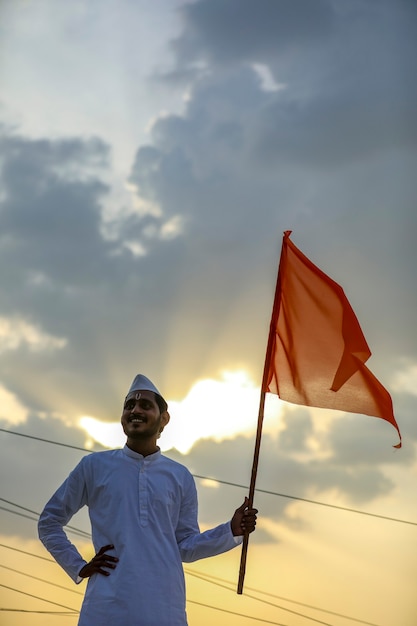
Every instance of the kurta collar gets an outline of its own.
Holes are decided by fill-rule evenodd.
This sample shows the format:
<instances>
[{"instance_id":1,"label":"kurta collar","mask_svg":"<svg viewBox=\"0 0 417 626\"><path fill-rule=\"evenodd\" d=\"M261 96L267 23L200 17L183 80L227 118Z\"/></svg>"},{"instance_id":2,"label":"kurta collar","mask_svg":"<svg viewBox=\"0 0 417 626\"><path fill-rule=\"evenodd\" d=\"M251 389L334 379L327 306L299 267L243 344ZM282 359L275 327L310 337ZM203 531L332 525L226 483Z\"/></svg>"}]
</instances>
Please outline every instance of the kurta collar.
<instances>
[{"instance_id":1,"label":"kurta collar","mask_svg":"<svg viewBox=\"0 0 417 626\"><path fill-rule=\"evenodd\" d=\"M144 460L144 461L149 463L154 461L158 459L161 455L161 450L159 449L154 453L145 457L143 455L132 450L125 443L125 445L122 450L124 454L128 455L127 456L136 460Z\"/></svg>"}]
</instances>

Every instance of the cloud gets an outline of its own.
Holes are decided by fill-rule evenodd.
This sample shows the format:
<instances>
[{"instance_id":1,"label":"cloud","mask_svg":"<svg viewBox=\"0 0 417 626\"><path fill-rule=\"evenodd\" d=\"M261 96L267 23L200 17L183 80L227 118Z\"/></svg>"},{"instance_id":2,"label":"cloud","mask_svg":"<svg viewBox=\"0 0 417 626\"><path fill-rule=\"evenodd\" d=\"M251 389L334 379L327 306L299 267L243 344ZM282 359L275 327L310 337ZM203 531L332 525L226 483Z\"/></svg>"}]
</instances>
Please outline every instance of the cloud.
<instances>
[{"instance_id":1,"label":"cloud","mask_svg":"<svg viewBox=\"0 0 417 626\"><path fill-rule=\"evenodd\" d=\"M250 286L252 302L267 303L266 278L273 284L276 260L272 253L277 249L280 232L290 226L294 229L296 243L314 260L353 296L352 304L364 302L364 312L359 318L366 328L373 325L372 319L383 306L388 313L375 329L378 345L386 346L387 353L398 350L414 354L417 349L414 338L404 333L410 326L410 311L416 310L415 291L408 288L414 281L414 245L410 234L416 225L412 199L416 190L409 176L407 144L400 147L392 137L384 146L380 145L380 130L374 135L356 124L362 114L354 108L346 109L346 124L333 123L330 117L339 115L338 102L326 99L333 86L316 91L312 101L291 102L297 95L268 94L262 91L252 70L246 66L200 79L195 85L183 116L165 116L154 123L152 134L153 146L139 148L131 176L143 196L158 205L163 215L183 217L181 252L172 266L174 281L181 278L180 292L188 291L184 281L189 275L185 265L193 265L201 283L216 285L216 300L201 295L202 309L216 313L214 307L217 297L226 303L231 284L238 295ZM393 345L389 328L396 318L400 339ZM387 111L387 123L395 125L400 117L395 109ZM387 307L387 277L395 294ZM261 323L257 311L251 311L252 323ZM368 297L370 284L374 287L372 300ZM262 268L268 268L268 277L262 276ZM241 327L248 327L247 319L242 319ZM362 281L353 279L361 272ZM228 344L239 350L234 341Z\"/></svg>"},{"instance_id":2,"label":"cloud","mask_svg":"<svg viewBox=\"0 0 417 626\"><path fill-rule=\"evenodd\" d=\"M54 350L64 348L67 342L65 338L55 337L48 335L38 328L25 320L21 319L8 319L0 317L0 353L17 349L22 345L26 345L31 351Z\"/></svg>"},{"instance_id":3,"label":"cloud","mask_svg":"<svg viewBox=\"0 0 417 626\"><path fill-rule=\"evenodd\" d=\"M399 140L408 118L400 113L402 105L414 108L406 51L412 49L406 18L411 4L376 12L368 2L341 10L335 3L264 3L241 2L239 29L226 4L197 2L183 8L183 30L175 45L179 56L186 49L204 58L205 72L193 77L183 115L165 113L153 122L148 145L140 144L129 176L132 205L124 206L114 196L112 146L98 138L32 139L10 134L3 141L0 278L7 295L0 313L6 320L21 314L48 337L65 338L67 344L58 363L52 354L42 354L36 362L47 373L51 388L64 390L75 384L85 414L96 415L97 394L107 401L109 420L119 408L113 400L137 367L145 367L174 398L186 393L191 379L216 376L220 368L245 368L253 378L259 378L282 231L293 227L295 242L352 295L351 300L366 331L371 328L374 340L370 341L380 373L388 374L396 358L416 355L417 346L407 329L412 328L416 292L408 287L414 279L414 181L410 156L413 133ZM8 389L17 391L18 367L26 380L37 378L34 358L22 366L18 349L1 373ZM266 91L259 75L259 66L286 89ZM140 343L140 358L132 349L132 336ZM396 30L403 38L389 31L390 19L395 17ZM368 54L366 34L370 36L372 54ZM373 324L382 308L386 314ZM390 82L388 98L381 97ZM386 51L386 34L392 46ZM107 211L111 196L111 217Z\"/></svg>"},{"instance_id":4,"label":"cloud","mask_svg":"<svg viewBox=\"0 0 417 626\"><path fill-rule=\"evenodd\" d=\"M28 409L17 399L15 395L2 386L0 386L0 420L5 420L11 424L18 424L22 422L26 422L28 415Z\"/></svg>"},{"instance_id":5,"label":"cloud","mask_svg":"<svg viewBox=\"0 0 417 626\"><path fill-rule=\"evenodd\" d=\"M38 140L27 140L17 137L6 137L3 141L4 156L2 175L5 196L0 215L0 223L2 230L3 258L6 262L12 259L15 270L27 273L28 267L55 282L65 280L67 285L77 277L77 283L82 274L94 280L97 270L93 262L95 252L100 251L103 258L105 247L99 235L100 213L100 201L107 188L99 178L91 174L91 170L105 166L108 155L108 148L100 140L62 140L58 141Z\"/></svg>"},{"instance_id":6,"label":"cloud","mask_svg":"<svg viewBox=\"0 0 417 626\"><path fill-rule=\"evenodd\" d=\"M402 368L397 370L393 376L392 387L395 391L408 393L413 395L417 395L417 364L410 362L406 362Z\"/></svg>"},{"instance_id":7,"label":"cloud","mask_svg":"<svg viewBox=\"0 0 417 626\"><path fill-rule=\"evenodd\" d=\"M154 115L147 144L140 139L130 173L111 162L117 140L69 136L36 138L6 132L3 139L0 249L1 341L8 358L0 361L0 382L22 410L8 409L41 431L84 442L85 436L76 425L80 415L89 415L109 425L118 418L124 390L138 370L152 377L174 403L183 400L196 379L216 379L222 369L246 371L251 380L260 381L282 231L292 227L296 245L344 287L374 353L369 365L383 384L393 379L396 413L406 443L400 454L392 454L393 431L374 419L354 416L319 427L315 413L297 410L285 416L280 432L267 432L263 443L261 484L300 494L324 493L362 503L390 493L393 485L385 469L413 462L415 434L411 372L391 378L399 363L414 363L417 352L415 325L415 123L410 121L415 109L413 3L361 2L342 7L337 2L215 2L188 3L182 10L183 30L174 42L173 74L187 75L187 97L182 112ZM250 472L251 442L246 437L214 443L209 438L196 444L187 458L197 473L231 477L240 484ZM288 514L287 503L264 504L273 519ZM54 478L46 460L39 459L46 492ZM125 184L129 186L123 197L115 192ZM204 522L210 521L209 506L203 511ZM208 502L215 504L216 490L211 490ZM44 418L58 414L66 419Z\"/></svg>"},{"instance_id":8,"label":"cloud","mask_svg":"<svg viewBox=\"0 0 417 626\"><path fill-rule=\"evenodd\" d=\"M286 90L270 100L258 122L258 150L265 163L273 161L280 165L289 161L315 168L338 168L353 159L397 146L416 148L416 134L413 119L417 96L411 60L415 54L415 42L411 25L415 19L415 7L409 2L375 4L367 2L351 5L343 11L333 2L264 2L260 5L250 0L235 3L209 2L203 0L183 7L184 33L174 42L180 63L186 64L188 59L205 58L209 68L220 74L226 64L227 71L237 71L244 63L259 64L267 69L278 84L286 84ZM239 28L234 16L239 13ZM358 19L363 26L358 29Z\"/></svg>"},{"instance_id":9,"label":"cloud","mask_svg":"<svg viewBox=\"0 0 417 626\"><path fill-rule=\"evenodd\" d=\"M173 44L181 63L186 63L191 59L207 59L215 63L241 62L247 60L262 61L271 54L275 55L285 53L286 49L318 43L329 34L334 17L334 10L331 2L319 0L312 5L308 0L286 0L279 2L244 0L233 0L226 4L218 0L201 0L183 5L181 12L185 25L183 33Z\"/></svg>"},{"instance_id":10,"label":"cloud","mask_svg":"<svg viewBox=\"0 0 417 626\"><path fill-rule=\"evenodd\" d=\"M258 413L260 392L244 371L230 372L224 371L218 379L207 379L197 380L182 400L172 400L166 396L171 419L159 443L162 451L174 449L186 455L199 440L209 440L220 441L234 438L237 432L251 437L255 426L255 417ZM109 448L120 445L121 440L124 444L124 437L119 420L112 422L105 422L90 416L82 416L79 421L80 425L92 439ZM275 396L270 397L264 412L264 430L275 435L280 427L280 415L283 409L283 403Z\"/></svg>"},{"instance_id":11,"label":"cloud","mask_svg":"<svg viewBox=\"0 0 417 626\"><path fill-rule=\"evenodd\" d=\"M142 245L145 255L175 238L181 229L179 220L163 219L161 226L161 238L154 241L144 234L149 225L145 216L123 211L114 222L112 239L104 231L105 201L108 195L109 146L99 139L31 139L6 132L2 139L3 155L1 173L3 193L0 205L0 291L3 295L1 312L1 346L9 351L8 363L0 363L0 377L8 389L24 396L25 401L32 409L54 410L53 402L64 402L66 407L76 404L65 392L76 381L79 397L91 396L85 412L91 414L96 404L94 389L106 394L103 384L106 369L119 351L130 352L131 335L140 325L148 330L144 342L153 343L155 334L148 329L163 327L155 310L159 298L152 293L155 276L148 271L155 257L141 265L137 252ZM130 362L120 369L120 380L127 380L137 368L136 358L131 354ZM81 361L90 373L88 381L79 365ZM167 291L161 282L161 293ZM44 393L46 380L49 391ZM60 351L59 359L53 352ZM114 324L120 327L116 333Z\"/></svg>"},{"instance_id":12,"label":"cloud","mask_svg":"<svg viewBox=\"0 0 417 626\"><path fill-rule=\"evenodd\" d=\"M415 459L415 451L408 438L403 450L394 452L391 447L393 435L381 420L364 416L343 415L333 416L323 425L324 415L286 404L286 408L280 419L276 414L267 419L263 433L256 487L269 493L256 492L256 504L263 517L293 529L308 526L308 510L312 503L294 508L295 498L304 498L367 510L372 502L379 502L395 493L394 471L407 470ZM164 454L186 465L196 477L200 503L200 521L204 529L229 519L248 491L254 448L254 432L232 437L199 439L186 455L170 448ZM6 477L2 497L21 506L39 511L55 490L86 452L54 445L1 432L4 443L0 467ZM64 414L31 414L8 391L2 397L15 403L14 417L22 420L14 422L13 431L83 448L91 445L91 439ZM36 534L35 524L23 518L16 520L14 514L4 513L3 532L33 538ZM95 425L113 436L111 447L124 444L115 440L116 424L103 424L96 421ZM72 525L89 530L85 512L73 521ZM275 541L266 528L256 538L256 542ZM206 419L197 411L193 417L196 422ZM267 427L269 418L275 421L275 429ZM411 416L414 403L405 401ZM217 479L231 484L218 484Z\"/></svg>"},{"instance_id":13,"label":"cloud","mask_svg":"<svg viewBox=\"0 0 417 626\"><path fill-rule=\"evenodd\" d=\"M373 453L359 458L349 452L351 441L345 441L345 453L338 459L320 458L320 454L313 455L310 450L303 447L301 451L309 454L303 457L300 453L300 448L296 451L286 448L286 439L281 432L279 438L263 434L256 486L260 490L272 492L268 494L256 492L256 506L262 511L262 516L291 527L308 524L308 513L303 510L294 511L294 499L303 498L359 508L366 510L370 503L391 494L395 485L388 472L376 465ZM232 486L221 485L216 489L197 479L201 504L201 518L207 526L218 523L227 511L227 506L236 508L248 491L251 474L254 440L246 437L238 437L233 440L226 440L215 442L207 440L198 442L185 457L172 450L168 452L169 456L187 465L194 474L215 478L237 485L247 485L246 489L238 489ZM292 414L291 430L298 431L299 425L296 414ZM391 454L388 444L380 456ZM301 426L300 431L304 439L307 435ZM355 443L364 435L362 430Z\"/></svg>"},{"instance_id":14,"label":"cloud","mask_svg":"<svg viewBox=\"0 0 417 626\"><path fill-rule=\"evenodd\" d=\"M2 441L1 472L6 478L3 482L2 497L11 502L39 513L48 499L85 453L78 451L2 432L0 436ZM33 434L37 437L81 447L84 443L84 436L79 430L65 425L61 419L46 415L42 417L27 413L24 423L13 425L13 431L27 435ZM14 514L4 512L2 516L2 532L11 536L18 535L37 539L36 521L32 521ZM22 513L21 509L5 504L10 510ZM82 527L88 530L83 515Z\"/></svg>"}]
</instances>

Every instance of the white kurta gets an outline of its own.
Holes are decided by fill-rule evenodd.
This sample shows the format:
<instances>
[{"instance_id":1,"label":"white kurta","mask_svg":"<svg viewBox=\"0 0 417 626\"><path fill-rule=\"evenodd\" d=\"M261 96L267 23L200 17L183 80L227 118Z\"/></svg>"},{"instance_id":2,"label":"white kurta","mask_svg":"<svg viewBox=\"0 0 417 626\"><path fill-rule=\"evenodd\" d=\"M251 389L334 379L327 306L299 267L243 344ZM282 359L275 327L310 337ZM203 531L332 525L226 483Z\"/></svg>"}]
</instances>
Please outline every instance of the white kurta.
<instances>
[{"instance_id":1,"label":"white kurta","mask_svg":"<svg viewBox=\"0 0 417 626\"><path fill-rule=\"evenodd\" d=\"M96 552L105 545L113 544L115 548L109 553L120 558L116 568L107 576L96 574L89 579L78 626L186 626L184 574L181 561L189 562L224 552L236 546L229 522L200 534L197 519L197 497L194 479L186 467L157 453L144 457L125 446L122 450L100 452L84 457L47 504L39 519L39 537L45 546L73 580L77 581L79 572L86 562L68 539L63 528L82 506L88 505L92 529L93 542Z\"/></svg>"}]
</instances>

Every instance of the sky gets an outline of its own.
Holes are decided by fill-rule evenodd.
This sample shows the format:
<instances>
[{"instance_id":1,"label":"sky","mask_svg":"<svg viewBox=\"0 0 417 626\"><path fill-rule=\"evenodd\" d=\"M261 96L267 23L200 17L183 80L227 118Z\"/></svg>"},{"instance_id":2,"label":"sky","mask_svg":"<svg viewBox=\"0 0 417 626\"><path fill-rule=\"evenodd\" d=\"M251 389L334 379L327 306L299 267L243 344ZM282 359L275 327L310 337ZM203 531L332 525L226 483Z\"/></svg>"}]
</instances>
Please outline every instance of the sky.
<instances>
[{"instance_id":1,"label":"sky","mask_svg":"<svg viewBox=\"0 0 417 626\"><path fill-rule=\"evenodd\" d=\"M0 7L0 430L2 485L0 516L0 623L10 626L76 624L76 616L39 613L79 608L83 593L49 558L37 539L35 515L87 450L123 446L119 423L123 398L137 372L150 376L168 401L172 418L160 442L165 454L184 463L196 475L202 530L227 520L243 500L249 486L261 380L282 235L291 229L293 243L344 288L373 353L367 365L391 394L404 446L396 451L397 433L388 423L371 417L295 406L268 395L255 502L260 512L257 532L251 537L243 596L236 595L240 549L186 567L189 626L270 623L297 626L313 623L414 626L417 607L415 596L417 532L417 452L416 212L417 7L414 0L197 0L191 3L180 0L2 0ZM87 536L72 536L86 557L92 552ZM88 519L83 511L71 524L88 533Z\"/></svg>"}]
</instances>

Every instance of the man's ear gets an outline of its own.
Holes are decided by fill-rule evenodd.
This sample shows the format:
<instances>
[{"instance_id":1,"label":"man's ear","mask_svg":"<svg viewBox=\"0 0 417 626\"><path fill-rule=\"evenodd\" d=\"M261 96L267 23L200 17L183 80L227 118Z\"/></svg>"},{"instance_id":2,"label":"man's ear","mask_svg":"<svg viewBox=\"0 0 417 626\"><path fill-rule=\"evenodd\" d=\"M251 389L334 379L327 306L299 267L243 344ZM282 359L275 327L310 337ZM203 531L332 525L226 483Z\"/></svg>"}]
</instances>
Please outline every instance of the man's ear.
<instances>
[{"instance_id":1,"label":"man's ear","mask_svg":"<svg viewBox=\"0 0 417 626\"><path fill-rule=\"evenodd\" d=\"M168 423L169 423L170 419L170 415L168 411L165 411L161 413L161 432Z\"/></svg>"}]
</instances>

